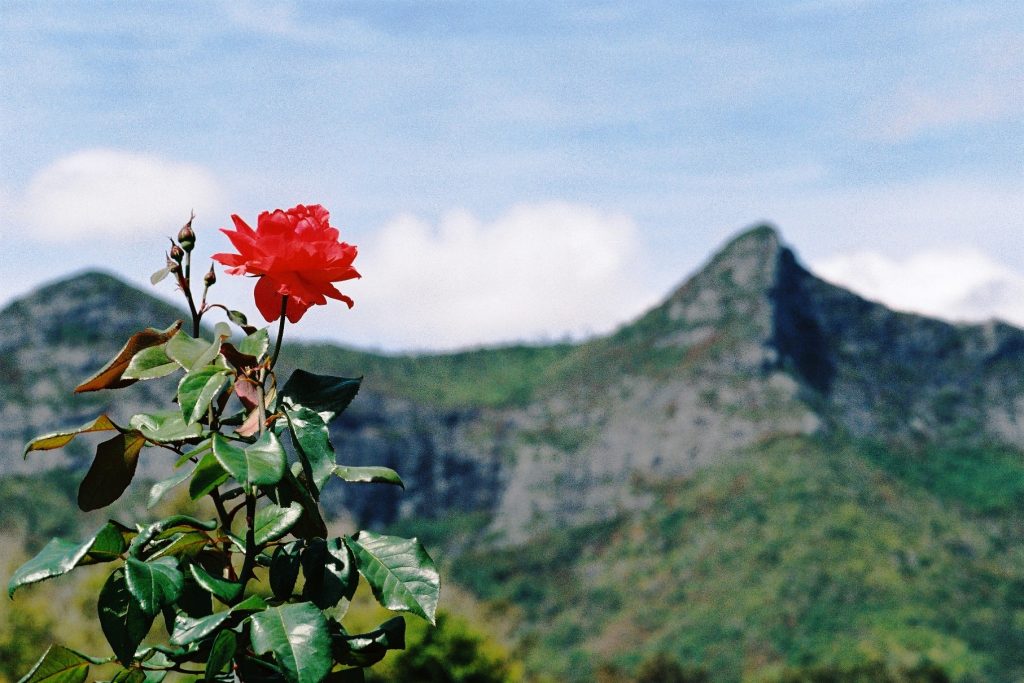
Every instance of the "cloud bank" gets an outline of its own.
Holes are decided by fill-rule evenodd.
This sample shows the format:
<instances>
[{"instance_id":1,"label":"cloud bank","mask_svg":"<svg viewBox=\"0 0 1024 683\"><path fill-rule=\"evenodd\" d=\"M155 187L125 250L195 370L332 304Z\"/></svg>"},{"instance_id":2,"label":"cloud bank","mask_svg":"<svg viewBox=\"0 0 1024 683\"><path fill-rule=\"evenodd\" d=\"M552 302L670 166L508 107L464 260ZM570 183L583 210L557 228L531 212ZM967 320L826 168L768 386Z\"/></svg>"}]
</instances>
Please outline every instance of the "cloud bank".
<instances>
[{"instance_id":1,"label":"cloud bank","mask_svg":"<svg viewBox=\"0 0 1024 683\"><path fill-rule=\"evenodd\" d=\"M465 210L451 211L435 224L412 215L397 216L360 247L357 265L364 278L342 289L357 300L352 312L324 309L309 312L310 326L303 332L378 347L383 340L390 349L450 349L496 343L578 337L610 330L652 304L656 294L644 284L644 257L635 223L626 215L602 212L586 206L564 203L518 205L491 221L484 221Z\"/></svg>"},{"instance_id":2,"label":"cloud bank","mask_svg":"<svg viewBox=\"0 0 1024 683\"><path fill-rule=\"evenodd\" d=\"M890 258L872 250L836 256L813 263L812 269L827 280L848 288L869 299L879 301L894 309L919 313L956 322L977 322L997 318L1024 327L1024 275L1000 263L977 249L967 247L923 251L904 259Z\"/></svg>"},{"instance_id":3,"label":"cloud bank","mask_svg":"<svg viewBox=\"0 0 1024 683\"><path fill-rule=\"evenodd\" d=\"M77 152L59 159L36 173L29 183L18 211L22 222L34 240L53 243L78 241L99 237L114 237L124 239L149 237L155 231L172 234L188 219L187 211L191 208L198 214L214 214L223 204L222 192L216 179L210 171L199 165L165 160L159 157L108 149L91 149Z\"/></svg>"}]
</instances>

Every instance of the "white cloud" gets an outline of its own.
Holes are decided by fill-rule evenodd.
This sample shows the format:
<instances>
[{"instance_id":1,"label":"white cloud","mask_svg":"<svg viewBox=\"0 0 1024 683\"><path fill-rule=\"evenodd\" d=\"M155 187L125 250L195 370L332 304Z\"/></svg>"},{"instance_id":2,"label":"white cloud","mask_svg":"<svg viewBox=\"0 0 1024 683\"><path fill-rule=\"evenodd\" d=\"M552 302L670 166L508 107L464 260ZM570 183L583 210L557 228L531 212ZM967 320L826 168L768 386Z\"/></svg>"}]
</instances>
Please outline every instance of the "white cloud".
<instances>
[{"instance_id":1,"label":"white cloud","mask_svg":"<svg viewBox=\"0 0 1024 683\"><path fill-rule=\"evenodd\" d=\"M94 237L142 238L156 231L172 235L187 220L190 209L201 215L219 212L223 203L221 190L214 175L202 166L110 149L82 150L62 158L39 171L30 182L18 211L24 226L35 240L49 242L74 241Z\"/></svg>"},{"instance_id":2,"label":"white cloud","mask_svg":"<svg viewBox=\"0 0 1024 683\"><path fill-rule=\"evenodd\" d=\"M967 247L923 251L903 259L895 259L876 252L866 251L836 256L813 263L812 269L827 280L848 288L869 299L879 301L894 309L919 313L958 322L976 322L996 318L1024 326L1024 275L1000 263L981 251Z\"/></svg>"},{"instance_id":3,"label":"white cloud","mask_svg":"<svg viewBox=\"0 0 1024 683\"><path fill-rule=\"evenodd\" d=\"M341 285L357 302L351 313L322 308L309 312L310 325L303 324L302 334L348 339L352 343L396 349L451 349L485 344L579 336L608 331L653 303L656 293L645 286L645 263L636 227L629 217L564 202L516 206L491 222L484 222L464 210L451 211L436 226L412 215L397 216L361 247L357 265L364 279Z\"/></svg>"}]
</instances>

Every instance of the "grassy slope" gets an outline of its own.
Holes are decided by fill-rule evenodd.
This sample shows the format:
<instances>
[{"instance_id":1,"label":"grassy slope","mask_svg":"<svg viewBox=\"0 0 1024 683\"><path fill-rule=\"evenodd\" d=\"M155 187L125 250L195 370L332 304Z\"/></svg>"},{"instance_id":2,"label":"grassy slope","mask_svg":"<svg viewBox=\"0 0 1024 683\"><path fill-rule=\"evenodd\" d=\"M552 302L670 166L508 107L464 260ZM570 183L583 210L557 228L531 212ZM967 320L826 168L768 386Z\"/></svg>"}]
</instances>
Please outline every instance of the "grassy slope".
<instances>
[{"instance_id":1,"label":"grassy slope","mask_svg":"<svg viewBox=\"0 0 1024 683\"><path fill-rule=\"evenodd\" d=\"M881 449L826 444L804 439L780 439L688 480L662 483L657 504L644 514L603 525L539 537L525 552L518 550L472 558L455 565L455 578L492 599L526 606L529 624L524 635L538 646L529 654L529 667L560 680L592 680L598 666L607 662L629 672L657 651L668 651L688 664L705 668L714 680L774 680L796 667L831 667L848 670L874 662L892 670L936 663L954 680L1016 680L1024 673L1024 576L1021 519L1012 502L1019 499L1024 466L999 454L959 454L986 461L993 486L980 502L975 487L953 485L961 474L973 480L972 469L938 468L930 475L905 476L904 454L884 454Z\"/></svg>"}]
</instances>

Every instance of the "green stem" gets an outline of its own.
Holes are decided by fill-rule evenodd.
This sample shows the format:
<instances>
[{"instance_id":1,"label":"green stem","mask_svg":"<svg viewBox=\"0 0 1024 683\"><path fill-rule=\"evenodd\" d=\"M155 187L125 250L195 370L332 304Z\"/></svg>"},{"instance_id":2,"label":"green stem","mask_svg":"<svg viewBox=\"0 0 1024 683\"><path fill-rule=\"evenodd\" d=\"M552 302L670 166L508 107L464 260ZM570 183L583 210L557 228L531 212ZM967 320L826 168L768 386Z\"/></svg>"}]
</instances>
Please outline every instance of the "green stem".
<instances>
[{"instance_id":1,"label":"green stem","mask_svg":"<svg viewBox=\"0 0 1024 683\"><path fill-rule=\"evenodd\" d=\"M274 349L269 368L272 370L276 364L281 348L285 326L288 300L288 296L282 296L282 303L280 317L279 327Z\"/></svg>"}]
</instances>

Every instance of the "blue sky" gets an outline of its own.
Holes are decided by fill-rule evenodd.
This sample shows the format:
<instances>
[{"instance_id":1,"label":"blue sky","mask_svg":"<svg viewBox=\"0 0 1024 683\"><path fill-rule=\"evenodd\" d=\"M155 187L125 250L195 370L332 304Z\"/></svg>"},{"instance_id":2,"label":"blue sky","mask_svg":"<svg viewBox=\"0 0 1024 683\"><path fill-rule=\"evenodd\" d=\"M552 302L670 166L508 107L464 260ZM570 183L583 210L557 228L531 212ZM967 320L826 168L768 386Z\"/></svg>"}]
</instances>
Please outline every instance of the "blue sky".
<instances>
[{"instance_id":1,"label":"blue sky","mask_svg":"<svg viewBox=\"0 0 1024 683\"><path fill-rule=\"evenodd\" d=\"M363 279L347 288L357 309L330 308L313 312L296 333L386 349L442 348L600 333L634 316L666 294L734 232L763 219L775 222L803 259L831 277L895 305L959 318L993 314L1024 322L1024 10L1020 3L869 2L855 1L620 3L445 2L217 3L212 2L24 3L0 3L0 208L8 218L1 226L0 285L3 301L70 271L101 265L139 284L161 264L162 241L196 208L202 253L226 246L216 232L235 212L253 221L260 210L303 203L325 204L346 238L359 245ZM238 307L250 306L247 281L223 287ZM946 274L945 289L933 286L936 269Z\"/></svg>"}]
</instances>

